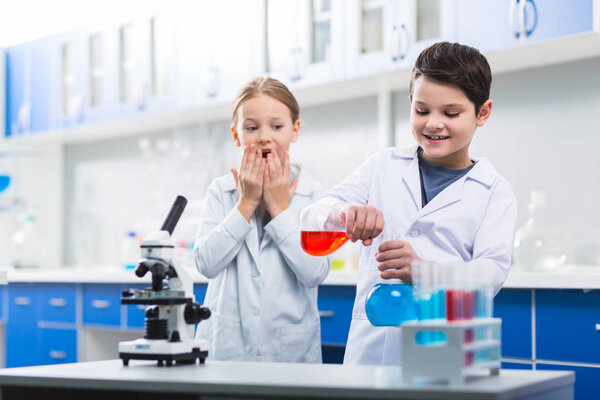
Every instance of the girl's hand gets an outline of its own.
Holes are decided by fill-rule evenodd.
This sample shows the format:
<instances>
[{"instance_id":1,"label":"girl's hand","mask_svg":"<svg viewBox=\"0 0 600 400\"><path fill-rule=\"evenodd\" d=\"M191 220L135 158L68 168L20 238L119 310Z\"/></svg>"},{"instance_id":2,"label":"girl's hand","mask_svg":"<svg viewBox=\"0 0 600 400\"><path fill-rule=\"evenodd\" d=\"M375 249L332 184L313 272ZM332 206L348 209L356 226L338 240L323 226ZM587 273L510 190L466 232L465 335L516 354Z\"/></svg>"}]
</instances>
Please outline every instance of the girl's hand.
<instances>
[{"instance_id":1,"label":"girl's hand","mask_svg":"<svg viewBox=\"0 0 600 400\"><path fill-rule=\"evenodd\" d=\"M285 210L295 191L298 179L296 177L288 187L290 172L290 166L289 153L286 152L284 163L282 166L276 150L268 154L264 176L264 182L263 195L266 208L271 218L275 218L279 214Z\"/></svg>"},{"instance_id":2,"label":"girl's hand","mask_svg":"<svg viewBox=\"0 0 600 400\"><path fill-rule=\"evenodd\" d=\"M353 243L359 240L363 240L363 245L367 246L372 243L372 239L376 237L383 231L384 225L383 212L372 206L356 205L344 203L338 208L345 218L346 234Z\"/></svg>"},{"instance_id":3,"label":"girl's hand","mask_svg":"<svg viewBox=\"0 0 600 400\"><path fill-rule=\"evenodd\" d=\"M414 259L421 260L416 254L409 242L401 240L392 240L384 242L380 246L374 258L380 263L378 269L381 271L380 276L384 279L390 279L397 278L401 279L406 283L412 283L411 264Z\"/></svg>"},{"instance_id":4,"label":"girl's hand","mask_svg":"<svg viewBox=\"0 0 600 400\"><path fill-rule=\"evenodd\" d=\"M262 153L254 143L245 147L241 163L239 172L234 169L230 169L235 179L237 188L240 193L240 198L236 206L249 223L251 218L261 201L263 194L263 178L265 170L265 163L262 157Z\"/></svg>"}]
</instances>

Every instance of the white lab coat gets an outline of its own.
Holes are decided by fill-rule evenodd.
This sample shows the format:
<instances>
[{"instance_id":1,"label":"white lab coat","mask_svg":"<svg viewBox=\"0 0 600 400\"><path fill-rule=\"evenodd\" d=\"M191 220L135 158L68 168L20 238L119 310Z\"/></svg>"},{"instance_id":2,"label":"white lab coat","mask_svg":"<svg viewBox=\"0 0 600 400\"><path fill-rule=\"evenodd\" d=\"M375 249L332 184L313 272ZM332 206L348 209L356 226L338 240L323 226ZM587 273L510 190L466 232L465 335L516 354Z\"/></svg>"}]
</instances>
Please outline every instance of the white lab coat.
<instances>
[{"instance_id":1,"label":"white lab coat","mask_svg":"<svg viewBox=\"0 0 600 400\"><path fill-rule=\"evenodd\" d=\"M306 254L300 246L299 215L300 211L314 201L321 192L317 183L303 168L299 173L297 187L287 209L264 226L263 238L260 245L255 216L249 224L235 206L239 197L233 177L229 175L218 178L212 182L208 190L194 250L194 257L200 273L210 279L204 304L211 310L212 316L198 325L197 336L209 340L209 357L213 359L286 362L321 362L320 331L320 320L317 304L318 285L327 277L330 265L330 257L316 257Z\"/></svg>"},{"instance_id":2,"label":"white lab coat","mask_svg":"<svg viewBox=\"0 0 600 400\"><path fill-rule=\"evenodd\" d=\"M332 204L340 201L363 205L372 205L383 212L386 231L402 234L421 258L442 263L458 261L493 263L495 292L499 290L507 276L510 266L517 211L516 200L510 185L485 158L479 159L476 164L466 175L443 190L426 205L422 207L420 178L416 146L385 149L373 155L343 182L327 192L319 202ZM350 364L400 364L400 329L395 327L375 327L370 324L365 313L365 302L368 292L378 280L379 272L376 268L377 263L370 262L381 242L381 234L370 246L361 248L356 296L344 362Z\"/></svg>"}]
</instances>

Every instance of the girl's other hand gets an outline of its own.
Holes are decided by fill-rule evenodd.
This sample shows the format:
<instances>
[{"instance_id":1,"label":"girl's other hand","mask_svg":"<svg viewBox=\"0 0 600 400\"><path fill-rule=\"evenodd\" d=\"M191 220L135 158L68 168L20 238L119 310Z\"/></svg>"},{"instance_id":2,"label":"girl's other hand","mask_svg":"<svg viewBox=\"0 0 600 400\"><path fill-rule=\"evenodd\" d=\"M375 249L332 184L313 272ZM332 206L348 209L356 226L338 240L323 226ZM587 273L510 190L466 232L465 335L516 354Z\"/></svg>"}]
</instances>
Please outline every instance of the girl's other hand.
<instances>
[{"instance_id":1,"label":"girl's other hand","mask_svg":"<svg viewBox=\"0 0 600 400\"><path fill-rule=\"evenodd\" d=\"M298 179L294 179L289 185L290 167L289 153L287 151L285 157L283 166L275 150L267 155L266 168L264 174L264 180L263 195L266 208L271 218L275 218L279 214L285 210L295 191Z\"/></svg>"},{"instance_id":2,"label":"girl's other hand","mask_svg":"<svg viewBox=\"0 0 600 400\"><path fill-rule=\"evenodd\" d=\"M362 239L363 245L368 246L372 243L372 239L378 236L383 231L384 225L383 212L372 206L356 205L345 203L338 210L344 215L346 228L346 235L354 242Z\"/></svg>"},{"instance_id":3,"label":"girl's other hand","mask_svg":"<svg viewBox=\"0 0 600 400\"><path fill-rule=\"evenodd\" d=\"M248 222L250 221L255 210L261 202L263 194L263 178L265 170L265 162L262 157L262 153L254 143L248 146L245 146L239 172L234 169L230 169L234 178L240 195L237 207Z\"/></svg>"},{"instance_id":4,"label":"girl's other hand","mask_svg":"<svg viewBox=\"0 0 600 400\"><path fill-rule=\"evenodd\" d=\"M383 279L392 279L396 278L401 279L406 283L412 283L411 264L414 259L421 260L416 254L409 242L402 240L391 240L383 243L379 246L378 251L375 255L375 259L379 262L378 270L382 271L380 275Z\"/></svg>"}]
</instances>

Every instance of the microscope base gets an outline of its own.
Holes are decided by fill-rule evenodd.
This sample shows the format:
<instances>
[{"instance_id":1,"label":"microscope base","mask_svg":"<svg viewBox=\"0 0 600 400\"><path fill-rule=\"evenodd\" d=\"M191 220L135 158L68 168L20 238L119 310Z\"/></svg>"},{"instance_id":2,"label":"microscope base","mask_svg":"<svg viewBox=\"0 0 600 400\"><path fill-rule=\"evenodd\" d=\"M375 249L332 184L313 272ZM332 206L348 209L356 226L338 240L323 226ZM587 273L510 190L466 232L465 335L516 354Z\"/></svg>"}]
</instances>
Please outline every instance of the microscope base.
<instances>
[{"instance_id":1,"label":"microscope base","mask_svg":"<svg viewBox=\"0 0 600 400\"><path fill-rule=\"evenodd\" d=\"M126 367L131 359L150 360L156 360L158 366L172 366L174 362L181 364L194 364L198 359L201 365L203 364L208 355L208 350L202 350L202 348L206 349L207 345L204 341L196 339L191 341L172 343L165 340L156 340L139 339L132 341L119 343L119 357L123 362Z\"/></svg>"}]
</instances>

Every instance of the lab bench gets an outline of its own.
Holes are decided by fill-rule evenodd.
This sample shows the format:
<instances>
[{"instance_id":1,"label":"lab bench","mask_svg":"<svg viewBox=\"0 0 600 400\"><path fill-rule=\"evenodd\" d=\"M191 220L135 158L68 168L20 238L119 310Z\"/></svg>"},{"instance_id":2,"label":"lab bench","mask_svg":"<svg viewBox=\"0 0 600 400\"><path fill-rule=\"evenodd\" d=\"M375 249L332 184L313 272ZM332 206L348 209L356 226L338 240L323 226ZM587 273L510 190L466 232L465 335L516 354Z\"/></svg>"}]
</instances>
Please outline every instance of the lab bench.
<instances>
[{"instance_id":1,"label":"lab bench","mask_svg":"<svg viewBox=\"0 0 600 400\"><path fill-rule=\"evenodd\" d=\"M490 377L483 376L475 377L464 384L455 386L439 385L423 385L415 386L402 383L400 367L353 366L349 365L234 362L215 361L210 359L201 365L178 365L171 367L157 367L156 362L136 361L125 368L119 360L8 369L0 371L0 395L3 400L51 398L72 399L85 398L89 400L110 398L114 400L135 398L168 399L226 398L245 399L374 399L495 399L566 400L573 399L574 376L572 372L548 371L501 370L499 375Z\"/></svg>"},{"instance_id":2,"label":"lab bench","mask_svg":"<svg viewBox=\"0 0 600 400\"><path fill-rule=\"evenodd\" d=\"M120 304L121 291L129 288L146 286L148 282L138 278L130 271L115 272L108 269L95 271L62 269L58 272L42 270L34 272L9 271L7 286L0 286L0 318L5 324L5 366L11 367L99 360L117 358L117 345L119 341L140 337L143 329L143 310L136 306L124 306ZM578 269L550 275L530 274L513 271L495 300L495 316L502 318L502 346L503 368L536 370L576 370L575 394L577 399L593 399L600 374L600 336L597 314L600 304L600 275L597 269ZM355 294L356 274L333 272L319 289L318 303L322 326L321 331L323 358L325 363L341 363L347 340ZM206 279L194 275L196 298L202 302L206 289Z\"/></svg>"}]
</instances>

